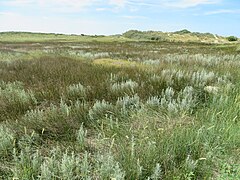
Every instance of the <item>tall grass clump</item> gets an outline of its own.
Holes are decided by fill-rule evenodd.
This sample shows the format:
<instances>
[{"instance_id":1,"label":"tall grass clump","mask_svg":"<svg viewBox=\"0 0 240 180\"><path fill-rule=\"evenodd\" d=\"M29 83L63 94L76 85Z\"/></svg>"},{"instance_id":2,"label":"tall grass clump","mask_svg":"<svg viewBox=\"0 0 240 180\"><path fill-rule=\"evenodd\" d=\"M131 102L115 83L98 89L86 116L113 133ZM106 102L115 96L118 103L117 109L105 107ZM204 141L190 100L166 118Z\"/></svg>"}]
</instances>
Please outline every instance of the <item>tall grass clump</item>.
<instances>
[{"instance_id":1,"label":"tall grass clump","mask_svg":"<svg viewBox=\"0 0 240 180\"><path fill-rule=\"evenodd\" d=\"M141 118L142 122L140 121L137 123L142 123L144 124L133 124L129 127L123 126L116 132L118 136L115 141L117 150L121 152L116 154L116 159L123 168L125 172L126 176L124 177L131 179L156 179L163 178L164 170L161 166L162 163L159 157L160 155L157 146L158 142L155 135L152 134L156 133L151 131L149 127L153 125L144 123L142 118ZM141 117L133 116L133 119ZM147 117L150 118L152 117ZM142 128L137 128L140 127Z\"/></svg>"},{"instance_id":2,"label":"tall grass clump","mask_svg":"<svg viewBox=\"0 0 240 180\"><path fill-rule=\"evenodd\" d=\"M89 103L84 102L77 100L75 103L71 104L71 119L74 119L77 123L77 124L81 125L80 124L84 123L84 126L88 126L89 124L89 117L88 115L90 106Z\"/></svg>"}]
</instances>

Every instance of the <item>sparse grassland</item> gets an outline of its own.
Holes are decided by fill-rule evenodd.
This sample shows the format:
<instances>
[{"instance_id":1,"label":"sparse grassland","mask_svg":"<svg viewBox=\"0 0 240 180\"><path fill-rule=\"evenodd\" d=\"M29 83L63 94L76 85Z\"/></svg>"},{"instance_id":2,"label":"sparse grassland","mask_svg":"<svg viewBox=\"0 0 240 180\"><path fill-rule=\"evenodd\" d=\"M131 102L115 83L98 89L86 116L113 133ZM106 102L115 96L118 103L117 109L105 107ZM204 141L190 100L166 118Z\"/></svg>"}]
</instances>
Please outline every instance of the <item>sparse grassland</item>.
<instances>
[{"instance_id":1,"label":"sparse grassland","mask_svg":"<svg viewBox=\"0 0 240 180\"><path fill-rule=\"evenodd\" d=\"M31 34L24 34L24 39L14 41L10 35L0 38L0 179L19 179L23 180L36 179L48 180L55 179L156 179L206 179L233 180L240 179L240 77L240 65L239 44L209 44L197 43L132 41L115 37L93 37L101 39L96 41L85 36L80 37L61 35L57 35L65 39L60 42L56 35L35 35L34 40Z\"/></svg>"}]
</instances>

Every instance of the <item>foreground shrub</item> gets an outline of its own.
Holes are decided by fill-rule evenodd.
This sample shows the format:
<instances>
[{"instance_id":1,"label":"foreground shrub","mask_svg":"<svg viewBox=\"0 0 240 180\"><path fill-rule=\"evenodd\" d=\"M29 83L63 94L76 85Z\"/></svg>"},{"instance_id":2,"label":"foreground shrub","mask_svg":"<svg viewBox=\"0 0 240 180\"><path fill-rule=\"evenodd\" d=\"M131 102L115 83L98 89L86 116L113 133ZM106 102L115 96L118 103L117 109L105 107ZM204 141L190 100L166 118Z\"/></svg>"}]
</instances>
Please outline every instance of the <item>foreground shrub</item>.
<instances>
[{"instance_id":1,"label":"foreground shrub","mask_svg":"<svg viewBox=\"0 0 240 180\"><path fill-rule=\"evenodd\" d=\"M0 159L4 158L8 156L12 153L14 146L14 140L15 138L13 132L9 131L11 130L9 129L3 125L0 125Z\"/></svg>"},{"instance_id":2,"label":"foreground shrub","mask_svg":"<svg viewBox=\"0 0 240 180\"><path fill-rule=\"evenodd\" d=\"M119 163L115 161L115 160L111 153L106 153L108 154L100 155L99 154L96 156L96 160L97 164L96 163L97 171L98 175L99 173L99 178L102 179L111 179L124 180L125 174L125 173L120 167Z\"/></svg>"},{"instance_id":3,"label":"foreground shrub","mask_svg":"<svg viewBox=\"0 0 240 180\"><path fill-rule=\"evenodd\" d=\"M41 164L41 168L39 174L41 171L40 179L49 180L54 179L57 177L61 179L78 179L81 177L87 178L89 171L88 158L88 154L85 154L83 159L74 153L74 152L70 153L67 151L63 153L61 151L59 148L54 148L51 152L49 157L45 157L43 163Z\"/></svg>"},{"instance_id":4,"label":"foreground shrub","mask_svg":"<svg viewBox=\"0 0 240 180\"><path fill-rule=\"evenodd\" d=\"M32 150L28 147L27 147L24 149L18 154L16 150L15 150L13 155L14 157L14 168L12 169L13 173L13 177L17 179L37 179L40 169L42 161L42 158L39 152L40 151L32 152Z\"/></svg>"},{"instance_id":5,"label":"foreground shrub","mask_svg":"<svg viewBox=\"0 0 240 180\"><path fill-rule=\"evenodd\" d=\"M0 82L0 98L4 101L3 103L10 106L10 105L15 106L16 106L16 108L24 109L25 108L32 104L35 104L37 100L36 99L31 91L25 91L21 82L17 82L11 83Z\"/></svg>"},{"instance_id":6,"label":"foreground shrub","mask_svg":"<svg viewBox=\"0 0 240 180\"><path fill-rule=\"evenodd\" d=\"M49 136L70 135L80 126L80 124L86 121L87 111L86 106L78 101L76 103L71 106L68 105L63 102L61 102L59 106L53 105L52 105L48 108L40 110L41 109L39 109L28 111L22 119L20 123L22 126L26 126L27 128L35 130L36 132L41 134L45 134Z\"/></svg>"},{"instance_id":7,"label":"foreground shrub","mask_svg":"<svg viewBox=\"0 0 240 180\"><path fill-rule=\"evenodd\" d=\"M86 153L80 155L74 152L70 152L67 150L63 152L60 148L55 148L48 153L50 155L44 156L38 151L33 151L29 148L27 148L18 153L14 151L14 165L13 174L14 178L19 179L40 179L44 180L59 179L67 180L88 179L112 179L123 180L125 176L124 172L111 154L109 153L102 155L99 154L93 155Z\"/></svg>"},{"instance_id":8,"label":"foreground shrub","mask_svg":"<svg viewBox=\"0 0 240 180\"><path fill-rule=\"evenodd\" d=\"M82 124L80 128L77 132L76 141L77 139L77 146L80 150L84 149L85 145L86 147L86 142L87 130L84 129L83 124Z\"/></svg>"},{"instance_id":9,"label":"foreground shrub","mask_svg":"<svg viewBox=\"0 0 240 180\"><path fill-rule=\"evenodd\" d=\"M0 112L1 114L0 120L4 120L2 119L3 117L7 118L10 116L15 116L23 113L29 109L33 106L36 105L37 101L35 97L34 96L33 92L24 90L23 85L21 82L6 83L7 82L1 81L0 84L0 105L1 107Z\"/></svg>"}]
</instances>

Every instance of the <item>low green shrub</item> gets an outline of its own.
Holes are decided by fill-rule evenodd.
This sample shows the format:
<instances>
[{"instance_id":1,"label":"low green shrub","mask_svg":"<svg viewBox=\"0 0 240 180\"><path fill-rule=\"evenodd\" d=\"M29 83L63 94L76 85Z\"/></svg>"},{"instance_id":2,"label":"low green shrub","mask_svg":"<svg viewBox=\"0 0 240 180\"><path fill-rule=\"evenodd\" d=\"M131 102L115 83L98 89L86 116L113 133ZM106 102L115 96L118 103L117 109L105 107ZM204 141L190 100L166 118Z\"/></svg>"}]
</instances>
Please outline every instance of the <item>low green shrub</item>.
<instances>
[{"instance_id":1,"label":"low green shrub","mask_svg":"<svg viewBox=\"0 0 240 180\"><path fill-rule=\"evenodd\" d=\"M238 38L234 36L230 36L226 38L229 40L227 41L237 41L238 39Z\"/></svg>"}]
</instances>

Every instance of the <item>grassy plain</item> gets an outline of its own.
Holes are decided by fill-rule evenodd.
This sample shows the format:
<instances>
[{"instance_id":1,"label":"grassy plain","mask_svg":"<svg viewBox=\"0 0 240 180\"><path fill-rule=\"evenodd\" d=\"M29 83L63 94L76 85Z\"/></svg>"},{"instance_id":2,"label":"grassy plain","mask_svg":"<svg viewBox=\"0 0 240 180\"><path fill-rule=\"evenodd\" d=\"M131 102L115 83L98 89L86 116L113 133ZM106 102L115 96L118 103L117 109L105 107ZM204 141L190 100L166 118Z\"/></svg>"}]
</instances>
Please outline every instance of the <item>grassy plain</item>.
<instances>
[{"instance_id":1,"label":"grassy plain","mask_svg":"<svg viewBox=\"0 0 240 180\"><path fill-rule=\"evenodd\" d=\"M240 179L240 83L240 65L239 44L235 43L227 44L216 44L191 42L139 41L120 36L104 37L74 36L47 34L13 34L3 34L0 38L0 179L109 179L229 179Z\"/></svg>"}]
</instances>

